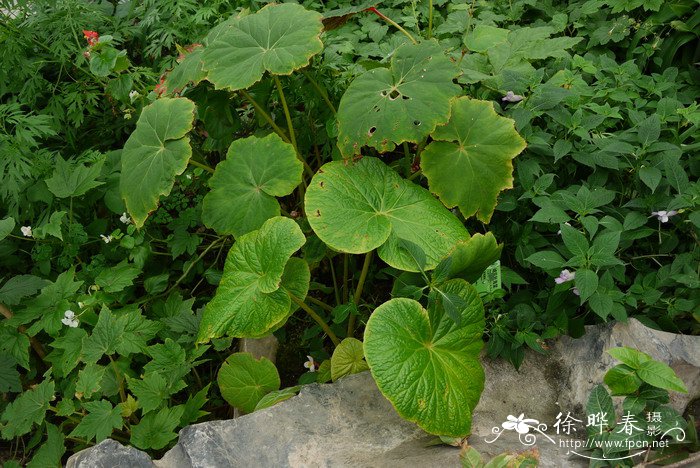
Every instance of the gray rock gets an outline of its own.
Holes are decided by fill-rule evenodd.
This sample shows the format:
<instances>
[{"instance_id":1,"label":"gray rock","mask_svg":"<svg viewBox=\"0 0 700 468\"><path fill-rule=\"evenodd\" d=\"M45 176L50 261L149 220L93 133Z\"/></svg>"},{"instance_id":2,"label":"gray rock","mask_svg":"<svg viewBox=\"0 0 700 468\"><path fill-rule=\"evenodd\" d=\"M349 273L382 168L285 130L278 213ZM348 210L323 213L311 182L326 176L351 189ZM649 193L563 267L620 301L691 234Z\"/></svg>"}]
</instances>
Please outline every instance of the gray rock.
<instances>
[{"instance_id":1,"label":"gray rock","mask_svg":"<svg viewBox=\"0 0 700 468\"><path fill-rule=\"evenodd\" d=\"M153 468L154 464L146 453L131 447L122 446L119 442L110 439L106 439L93 447L83 450L71 456L67 461L66 468Z\"/></svg>"},{"instance_id":2,"label":"gray rock","mask_svg":"<svg viewBox=\"0 0 700 468\"><path fill-rule=\"evenodd\" d=\"M433 438L423 432L415 425L401 419L378 390L369 372L344 378L333 384L304 386L298 396L270 408L231 420L207 422L186 427L180 433L178 444L154 465L163 468L277 466L312 467L339 466L368 467L400 466L404 467L459 466L459 450L452 447L427 445ZM566 445L582 436L583 428L569 434L558 434L553 424L559 413L571 413L585 422L584 407L590 391L616 362L604 350L618 346L633 347L669 364L684 381L690 392L686 395L673 394L672 405L681 412L691 400L700 396L700 337L680 336L648 329L634 319L626 324L589 327L585 336L577 340L564 337L556 341L547 355L528 352L519 372L502 360L483 359L486 376L485 390L473 416L472 434L468 440L487 460L501 453L527 450L529 441L539 451L541 467L587 467L587 461L569 454ZM131 450L139 455L139 463L146 463L145 454L110 441L118 454L113 458L106 457L106 442L75 455L69 461L69 467L97 467L118 465L100 464L102 460L126 460L123 450ZM547 425L542 434L534 431L520 439L515 431L503 431L500 426L510 416L521 415ZM93 458L83 458L85 452L98 450ZM122 461L119 466L152 466L141 464L125 465ZM531 434L535 439L524 439Z\"/></svg>"}]
</instances>

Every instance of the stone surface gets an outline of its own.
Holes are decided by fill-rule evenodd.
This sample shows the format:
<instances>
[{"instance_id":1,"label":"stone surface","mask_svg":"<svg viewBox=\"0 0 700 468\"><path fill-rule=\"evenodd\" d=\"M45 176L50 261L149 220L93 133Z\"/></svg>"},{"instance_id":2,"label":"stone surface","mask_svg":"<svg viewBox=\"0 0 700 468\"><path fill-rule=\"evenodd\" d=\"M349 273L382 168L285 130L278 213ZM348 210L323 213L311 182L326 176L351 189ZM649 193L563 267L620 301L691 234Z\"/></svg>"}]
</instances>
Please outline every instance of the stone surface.
<instances>
[{"instance_id":1,"label":"stone surface","mask_svg":"<svg viewBox=\"0 0 700 468\"><path fill-rule=\"evenodd\" d=\"M86 449L71 456L67 461L66 468L114 468L118 467L141 468L153 468L153 464L147 454L139 450L132 447L125 447L118 442L110 439L106 439L93 447Z\"/></svg>"},{"instance_id":2,"label":"stone surface","mask_svg":"<svg viewBox=\"0 0 700 468\"><path fill-rule=\"evenodd\" d=\"M459 466L459 450L451 447L426 445L432 439L411 423L402 420L379 392L369 372L343 378L334 384L304 386L298 396L270 408L231 420L207 422L187 427L181 431L178 444L154 465L168 468L258 466L303 466L404 467ZM557 435L553 425L559 413L571 412L580 420L589 392L615 363L605 350L617 346L633 347L669 364L684 381L690 392L687 396L674 394L672 404L679 411L700 394L700 337L680 336L648 329L635 320L625 324L589 327L585 336L577 340L564 337L556 341L547 356L528 352L519 372L502 360L483 359L486 376L485 390L475 413L469 442L487 459L506 451L521 451L529 448L515 431L499 431L509 415L531 418L550 426L544 435L532 431L542 467L583 467L588 465L582 458L571 458L564 445L575 436ZM98 467L105 449L112 448L120 454L126 449L115 441L107 447L106 442L75 455L69 461L69 467ZM146 463L143 454L138 463ZM140 464L128 466L153 466Z\"/></svg>"}]
</instances>

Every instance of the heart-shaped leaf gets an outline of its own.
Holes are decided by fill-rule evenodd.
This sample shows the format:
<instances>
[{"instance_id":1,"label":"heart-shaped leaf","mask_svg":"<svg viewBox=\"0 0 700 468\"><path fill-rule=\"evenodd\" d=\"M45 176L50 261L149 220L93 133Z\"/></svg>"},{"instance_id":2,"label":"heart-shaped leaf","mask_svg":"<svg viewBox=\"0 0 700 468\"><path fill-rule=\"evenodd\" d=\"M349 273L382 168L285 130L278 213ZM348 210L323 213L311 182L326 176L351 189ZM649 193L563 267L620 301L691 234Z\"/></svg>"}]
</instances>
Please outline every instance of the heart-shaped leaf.
<instances>
[{"instance_id":1,"label":"heart-shaped leaf","mask_svg":"<svg viewBox=\"0 0 700 468\"><path fill-rule=\"evenodd\" d=\"M275 197L289 195L301 181L303 168L292 145L284 142L275 133L262 138L254 136L234 141L229 148L226 160L217 165L216 170L209 183L212 190L204 197L202 217L205 224L220 234L232 234L236 237L257 229L268 219L280 215L280 207Z\"/></svg>"},{"instance_id":2,"label":"heart-shaped leaf","mask_svg":"<svg viewBox=\"0 0 700 468\"><path fill-rule=\"evenodd\" d=\"M419 271L416 260L403 246L401 239L420 247L425 255L425 270L431 269L452 250L457 242L468 239L469 235L460 221L425 189L401 177L393 170L376 158L365 157L356 163L336 161L325 164L312 179L305 196L305 205L309 223L320 239L335 250L356 254L368 252L376 248L381 259L393 267L408 271Z\"/></svg>"},{"instance_id":3,"label":"heart-shaped leaf","mask_svg":"<svg viewBox=\"0 0 700 468\"><path fill-rule=\"evenodd\" d=\"M280 378L274 363L263 357L256 361L250 353L234 353L226 359L219 371L217 381L223 398L230 404L246 413L250 413L255 410L256 406L263 396L280 388Z\"/></svg>"},{"instance_id":4,"label":"heart-shaped leaf","mask_svg":"<svg viewBox=\"0 0 700 468\"><path fill-rule=\"evenodd\" d=\"M175 176L184 173L191 155L190 139L185 136L192 128L195 106L193 102L184 98L161 98L144 108L133 132L125 144L122 154L122 164L120 184L120 191L130 215L137 227L142 227L149 214L157 208L159 198L163 195L168 195L173 187Z\"/></svg>"},{"instance_id":5,"label":"heart-shaped leaf","mask_svg":"<svg viewBox=\"0 0 700 468\"><path fill-rule=\"evenodd\" d=\"M431 307L427 310L414 300L403 298L392 299L378 307L370 317L365 330L364 352L371 371L380 390L403 418L415 422L426 431L433 434L459 437L469 434L471 424L472 412L480 397L484 384L484 372L479 361L484 325L484 307L475 289L463 280L455 279L443 284L442 291L459 296L467 305L460 312L461 319L459 326L438 307Z\"/></svg>"},{"instance_id":6,"label":"heart-shaped leaf","mask_svg":"<svg viewBox=\"0 0 700 468\"><path fill-rule=\"evenodd\" d=\"M233 90L245 89L261 79L266 71L279 75L289 75L295 70L306 66L312 56L320 52L324 46L319 37L322 31L321 14L307 10L299 4L291 3L267 5L255 13L244 17L233 23L214 38L210 37L210 41L203 54L204 66L208 73L208 80L212 82L217 89L227 88Z\"/></svg>"},{"instance_id":7,"label":"heart-shaped leaf","mask_svg":"<svg viewBox=\"0 0 700 468\"><path fill-rule=\"evenodd\" d=\"M343 96L338 109L338 146L343 156L348 157L358 154L363 146L371 146L381 152L392 151L397 144L405 141L418 142L430 134L438 125L448 121L450 114L450 100L459 94L460 88L451 81L460 73L435 40L415 44L405 44L396 49L389 68L376 68L366 72L353 81Z\"/></svg>"},{"instance_id":8,"label":"heart-shaped leaf","mask_svg":"<svg viewBox=\"0 0 700 468\"><path fill-rule=\"evenodd\" d=\"M452 114L448 123L436 129L431 135L434 141L427 146L421 156L421 168L428 181L430 190L438 195L447 208L458 206L463 215L467 218L475 214L482 222L488 222L496 206L498 194L504 189L512 188L512 161L527 145L514 128L514 121L497 115L491 102L470 99L465 96L453 101Z\"/></svg>"},{"instance_id":9,"label":"heart-shaped leaf","mask_svg":"<svg viewBox=\"0 0 700 468\"><path fill-rule=\"evenodd\" d=\"M308 267L304 261L292 262L289 257L304 245L305 238L299 226L290 218L276 217L265 222L260 229L241 236L228 253L222 278L215 295L206 308L201 321L197 341L201 343L225 335L236 337L258 337L266 334L275 327L279 327L293 311L290 293L303 300L308 290L309 274Z\"/></svg>"},{"instance_id":10,"label":"heart-shaped leaf","mask_svg":"<svg viewBox=\"0 0 700 468\"><path fill-rule=\"evenodd\" d=\"M343 340L335 349L331 358L331 372L332 380L335 381L344 376L361 372L367 370L368 366L364 358L364 355L362 342L355 338L349 337Z\"/></svg>"}]
</instances>

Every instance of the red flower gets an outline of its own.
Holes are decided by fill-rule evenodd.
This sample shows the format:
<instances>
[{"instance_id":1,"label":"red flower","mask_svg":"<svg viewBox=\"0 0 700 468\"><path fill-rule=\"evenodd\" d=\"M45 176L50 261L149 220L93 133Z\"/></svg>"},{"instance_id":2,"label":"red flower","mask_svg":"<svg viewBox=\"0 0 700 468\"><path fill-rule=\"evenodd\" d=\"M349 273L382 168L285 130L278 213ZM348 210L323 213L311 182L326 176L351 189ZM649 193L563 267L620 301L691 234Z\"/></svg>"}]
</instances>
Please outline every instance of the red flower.
<instances>
[{"instance_id":1,"label":"red flower","mask_svg":"<svg viewBox=\"0 0 700 468\"><path fill-rule=\"evenodd\" d=\"M160 79L159 83L155 86L154 91L157 95L157 96L161 96L163 94L167 92L165 84L166 75L165 74L160 77Z\"/></svg>"},{"instance_id":2,"label":"red flower","mask_svg":"<svg viewBox=\"0 0 700 468\"><path fill-rule=\"evenodd\" d=\"M83 30L84 37L87 41L89 46L93 46L98 42L99 38L99 33L89 30Z\"/></svg>"}]
</instances>

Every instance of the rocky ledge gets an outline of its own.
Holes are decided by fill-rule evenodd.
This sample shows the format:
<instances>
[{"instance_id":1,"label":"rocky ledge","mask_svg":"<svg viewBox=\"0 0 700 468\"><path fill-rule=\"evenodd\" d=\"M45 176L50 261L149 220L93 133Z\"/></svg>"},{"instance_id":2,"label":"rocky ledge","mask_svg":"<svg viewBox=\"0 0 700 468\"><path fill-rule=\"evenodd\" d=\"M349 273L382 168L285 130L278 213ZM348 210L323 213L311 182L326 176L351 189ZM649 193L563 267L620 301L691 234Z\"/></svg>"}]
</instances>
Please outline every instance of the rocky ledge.
<instances>
[{"instance_id":1,"label":"rocky ledge","mask_svg":"<svg viewBox=\"0 0 700 468\"><path fill-rule=\"evenodd\" d=\"M213 467L348 466L356 467L413 466L459 466L459 448L429 445L434 438L426 434L415 425L401 419L378 390L369 373L365 372L330 384L304 386L298 396L270 408L231 420L204 422L180 430L178 443L159 460L152 460L143 452L108 439L71 457L66 465L70 468L152 467L169 468ZM527 450L515 432L504 432L494 443L493 427L500 427L509 415L523 415L547 424L553 443L541 436L533 445L539 450L541 467L588 466L584 459L571 457L551 426L560 413L582 414L590 390L603 379L604 373L615 364L604 350L624 345L638 349L671 366L691 391L688 395L672 394L671 406L682 412L700 395L700 338L650 330L634 319L625 324L589 327L585 336L576 340L564 337L556 341L547 355L529 353L518 372L507 362L484 359L486 386L474 415L472 433L468 442L488 459L500 453Z\"/></svg>"}]
</instances>

